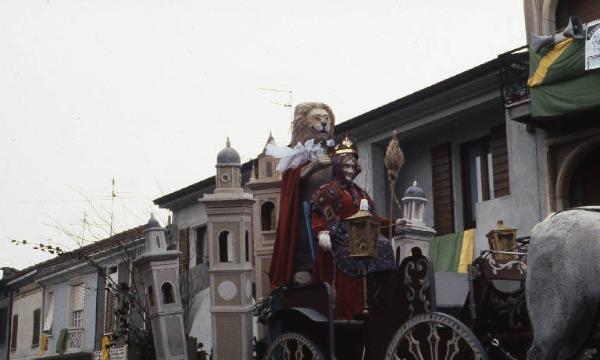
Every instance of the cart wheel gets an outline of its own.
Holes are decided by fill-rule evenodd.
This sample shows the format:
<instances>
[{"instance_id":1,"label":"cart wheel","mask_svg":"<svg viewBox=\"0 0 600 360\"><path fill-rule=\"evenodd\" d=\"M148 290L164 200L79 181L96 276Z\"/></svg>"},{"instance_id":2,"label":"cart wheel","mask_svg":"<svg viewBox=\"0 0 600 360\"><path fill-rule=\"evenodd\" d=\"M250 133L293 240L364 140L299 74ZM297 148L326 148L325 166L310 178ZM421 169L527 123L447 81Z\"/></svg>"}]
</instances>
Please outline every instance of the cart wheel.
<instances>
[{"instance_id":1,"label":"cart wheel","mask_svg":"<svg viewBox=\"0 0 600 360\"><path fill-rule=\"evenodd\" d=\"M278 336L268 348L263 360L324 360L325 358L314 342L302 334L293 332L289 332Z\"/></svg>"},{"instance_id":2,"label":"cart wheel","mask_svg":"<svg viewBox=\"0 0 600 360\"><path fill-rule=\"evenodd\" d=\"M412 359L419 360L427 359L436 360L440 359L449 360L469 359L474 360L487 360L488 356L478 339L467 326L452 316L442 313L433 312L416 315L403 324L395 334L388 347L385 358L387 360L408 360Z\"/></svg>"}]
</instances>

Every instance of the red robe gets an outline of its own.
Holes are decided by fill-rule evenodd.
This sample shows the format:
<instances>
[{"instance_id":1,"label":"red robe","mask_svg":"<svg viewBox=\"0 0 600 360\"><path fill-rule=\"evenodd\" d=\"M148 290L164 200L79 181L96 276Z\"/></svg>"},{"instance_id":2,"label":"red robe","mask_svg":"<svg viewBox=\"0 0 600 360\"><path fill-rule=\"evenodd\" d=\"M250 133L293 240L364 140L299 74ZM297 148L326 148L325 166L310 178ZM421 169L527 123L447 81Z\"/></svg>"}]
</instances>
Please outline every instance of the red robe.
<instances>
[{"instance_id":1,"label":"red robe","mask_svg":"<svg viewBox=\"0 0 600 360\"><path fill-rule=\"evenodd\" d=\"M282 179L278 223L273 252L269 274L272 288L282 285L287 285L291 283L294 273L294 261L298 235L297 231L303 210L300 195L300 176L303 166L298 166L297 168L289 169L282 174Z\"/></svg>"}]
</instances>

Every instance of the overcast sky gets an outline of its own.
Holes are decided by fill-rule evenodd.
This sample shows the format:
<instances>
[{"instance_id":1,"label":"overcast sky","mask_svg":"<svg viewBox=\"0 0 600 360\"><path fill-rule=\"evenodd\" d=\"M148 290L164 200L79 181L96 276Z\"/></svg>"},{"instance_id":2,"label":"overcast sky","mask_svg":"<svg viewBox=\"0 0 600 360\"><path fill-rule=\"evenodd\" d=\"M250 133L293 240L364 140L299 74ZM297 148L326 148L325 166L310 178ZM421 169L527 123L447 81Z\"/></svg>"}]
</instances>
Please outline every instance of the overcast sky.
<instances>
[{"instance_id":1,"label":"overcast sky","mask_svg":"<svg viewBox=\"0 0 600 360\"><path fill-rule=\"evenodd\" d=\"M304 101L322 101L331 105L339 123L492 59L501 53L526 44L522 2L514 0L411 1L393 0L361 1L290 1L278 0L228 1L0 0L0 266L24 268L49 256L28 246L14 246L10 239L57 244L69 250L80 245L74 238L83 237L83 244L108 236L112 216L115 233L146 222L153 211L164 225L168 214L156 210L151 200L213 175L216 154L224 145L227 136L246 161L261 151L270 130L279 143L289 142L290 110L281 104L289 102L289 93L260 90L266 88L291 90L293 104ZM111 201L111 181L115 178L116 199ZM90 225L83 225L84 211Z\"/></svg>"}]
</instances>

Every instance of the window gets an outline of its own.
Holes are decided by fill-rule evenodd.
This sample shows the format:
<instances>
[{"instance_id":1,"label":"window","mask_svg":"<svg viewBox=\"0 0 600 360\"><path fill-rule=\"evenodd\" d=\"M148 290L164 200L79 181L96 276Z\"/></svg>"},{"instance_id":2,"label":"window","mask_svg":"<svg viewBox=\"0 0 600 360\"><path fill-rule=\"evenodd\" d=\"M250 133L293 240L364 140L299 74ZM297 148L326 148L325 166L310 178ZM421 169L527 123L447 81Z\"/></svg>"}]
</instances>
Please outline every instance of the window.
<instances>
[{"instance_id":1,"label":"window","mask_svg":"<svg viewBox=\"0 0 600 360\"><path fill-rule=\"evenodd\" d=\"M46 315L44 316L43 331L45 333L52 333L53 316L54 308L54 292L51 291L47 293L46 300L46 304L44 314Z\"/></svg>"},{"instance_id":2,"label":"window","mask_svg":"<svg viewBox=\"0 0 600 360\"><path fill-rule=\"evenodd\" d=\"M476 227L476 203L493 199L510 194L509 182L508 157L507 151L506 132L504 125L491 129L491 135L461 145L461 161L463 200L464 228L467 229Z\"/></svg>"},{"instance_id":3,"label":"window","mask_svg":"<svg viewBox=\"0 0 600 360\"><path fill-rule=\"evenodd\" d=\"M84 297L85 293L84 284L80 283L81 284L71 285L71 306L72 310L71 315L71 327L76 328L83 328L84 303Z\"/></svg>"},{"instance_id":4,"label":"window","mask_svg":"<svg viewBox=\"0 0 600 360\"><path fill-rule=\"evenodd\" d=\"M184 229L180 229L179 234L179 249L180 253L179 262L179 268L180 274L189 270L190 249L189 238L190 228L186 228Z\"/></svg>"},{"instance_id":5,"label":"window","mask_svg":"<svg viewBox=\"0 0 600 360\"><path fill-rule=\"evenodd\" d=\"M161 286L162 300L163 304L170 304L175 302L174 298L173 289L172 285L168 282L166 282Z\"/></svg>"},{"instance_id":6,"label":"window","mask_svg":"<svg viewBox=\"0 0 600 360\"><path fill-rule=\"evenodd\" d=\"M12 320L12 326L11 339L11 343L10 347L12 351L16 350L17 346L18 330L18 315L14 314Z\"/></svg>"},{"instance_id":7,"label":"window","mask_svg":"<svg viewBox=\"0 0 600 360\"><path fill-rule=\"evenodd\" d=\"M245 234L245 258L246 262L249 262L250 260L250 250L249 237L249 233L246 229Z\"/></svg>"},{"instance_id":8,"label":"window","mask_svg":"<svg viewBox=\"0 0 600 360\"><path fill-rule=\"evenodd\" d=\"M492 174L491 148L488 136L469 143L461 145L462 173L463 180L464 228L466 229L476 227L476 217L475 204L482 201L489 200L494 198Z\"/></svg>"},{"instance_id":9,"label":"window","mask_svg":"<svg viewBox=\"0 0 600 360\"><path fill-rule=\"evenodd\" d=\"M261 206L261 225L262 231L267 231L274 230L275 228L276 217L275 216L275 207L272 201L265 201Z\"/></svg>"},{"instance_id":10,"label":"window","mask_svg":"<svg viewBox=\"0 0 600 360\"><path fill-rule=\"evenodd\" d=\"M232 235L229 231L225 230L220 233L218 237L219 251L219 262L233 262L233 242Z\"/></svg>"},{"instance_id":11,"label":"window","mask_svg":"<svg viewBox=\"0 0 600 360\"><path fill-rule=\"evenodd\" d=\"M36 347L39 346L40 335L41 315L41 309L35 309L33 313L33 324L32 343L32 347Z\"/></svg>"},{"instance_id":12,"label":"window","mask_svg":"<svg viewBox=\"0 0 600 360\"><path fill-rule=\"evenodd\" d=\"M265 164L265 175L268 179L269 178L273 176L273 166L271 161L266 161Z\"/></svg>"},{"instance_id":13,"label":"window","mask_svg":"<svg viewBox=\"0 0 600 360\"><path fill-rule=\"evenodd\" d=\"M454 232L454 207L453 192L452 169L452 149L450 144L442 144L431 149L432 179L433 211L434 209L434 227L438 235L448 234Z\"/></svg>"},{"instance_id":14,"label":"window","mask_svg":"<svg viewBox=\"0 0 600 360\"><path fill-rule=\"evenodd\" d=\"M148 286L147 291L147 293L149 301L150 306L154 307L155 305L155 297L154 293L153 288L152 286Z\"/></svg>"},{"instance_id":15,"label":"window","mask_svg":"<svg viewBox=\"0 0 600 360\"><path fill-rule=\"evenodd\" d=\"M118 266L112 266L107 269L106 285L105 310L104 316L105 321L104 326L104 334L109 334L113 332L115 323L117 306L118 297L117 296L117 288L119 279L118 272Z\"/></svg>"},{"instance_id":16,"label":"window","mask_svg":"<svg viewBox=\"0 0 600 360\"><path fill-rule=\"evenodd\" d=\"M196 229L196 266L205 262L206 256L207 232L205 226Z\"/></svg>"}]
</instances>

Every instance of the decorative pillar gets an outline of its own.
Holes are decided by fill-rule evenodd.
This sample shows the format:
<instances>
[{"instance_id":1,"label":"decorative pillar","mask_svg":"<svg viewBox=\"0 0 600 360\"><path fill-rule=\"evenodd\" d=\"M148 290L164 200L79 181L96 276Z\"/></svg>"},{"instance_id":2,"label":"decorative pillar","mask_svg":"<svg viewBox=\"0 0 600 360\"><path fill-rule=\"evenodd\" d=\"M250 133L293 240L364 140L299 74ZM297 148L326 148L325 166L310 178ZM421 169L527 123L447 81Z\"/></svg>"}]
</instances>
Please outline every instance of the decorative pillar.
<instances>
[{"instance_id":1,"label":"decorative pillar","mask_svg":"<svg viewBox=\"0 0 600 360\"><path fill-rule=\"evenodd\" d=\"M251 260L252 208L255 201L252 194L244 192L241 186L240 165L240 157L236 150L231 147L228 139L227 145L217 156L217 169L216 188L213 194L205 194L200 201L205 205L207 214L209 249L209 269L211 308L211 322L213 345L213 360L241 359L240 360L252 359L253 346L252 317L252 267Z\"/></svg>"},{"instance_id":2,"label":"decorative pillar","mask_svg":"<svg viewBox=\"0 0 600 360\"><path fill-rule=\"evenodd\" d=\"M145 232L145 242L146 248L145 253L134 261L135 266L139 269L142 279L148 305L149 316L151 323L156 356L156 360L188 360L187 343L184 328L183 310L178 285L179 252L175 250L167 250L164 228L162 228L156 219L152 216L147 225Z\"/></svg>"},{"instance_id":3,"label":"decorative pillar","mask_svg":"<svg viewBox=\"0 0 600 360\"><path fill-rule=\"evenodd\" d=\"M424 256L428 256L429 245L436 232L433 228L427 227L424 221L425 208L427 203L426 195L422 188L418 186L415 180L412 186L406 189L404 196L401 201L403 210L403 217L396 222L396 232L393 241L393 247L397 258L403 259L411 255L411 249L419 246Z\"/></svg>"}]
</instances>

